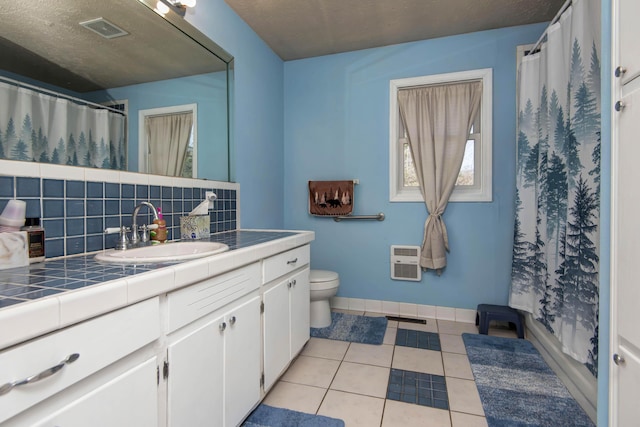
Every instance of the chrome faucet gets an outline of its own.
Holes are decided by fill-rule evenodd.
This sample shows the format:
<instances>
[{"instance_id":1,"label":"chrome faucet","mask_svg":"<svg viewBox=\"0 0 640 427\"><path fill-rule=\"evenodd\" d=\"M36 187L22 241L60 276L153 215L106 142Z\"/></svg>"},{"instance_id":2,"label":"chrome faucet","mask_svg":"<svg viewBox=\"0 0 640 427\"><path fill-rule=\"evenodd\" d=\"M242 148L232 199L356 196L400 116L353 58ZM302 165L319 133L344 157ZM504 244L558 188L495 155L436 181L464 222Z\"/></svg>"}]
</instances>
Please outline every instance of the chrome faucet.
<instances>
[{"instance_id":1,"label":"chrome faucet","mask_svg":"<svg viewBox=\"0 0 640 427\"><path fill-rule=\"evenodd\" d=\"M147 206L152 212L155 220L159 219L158 217L158 213L155 207L149 202L142 202L134 208L132 215L131 235L130 244L133 247L137 246L140 242L140 238L138 234L137 217L140 210L143 206Z\"/></svg>"}]
</instances>

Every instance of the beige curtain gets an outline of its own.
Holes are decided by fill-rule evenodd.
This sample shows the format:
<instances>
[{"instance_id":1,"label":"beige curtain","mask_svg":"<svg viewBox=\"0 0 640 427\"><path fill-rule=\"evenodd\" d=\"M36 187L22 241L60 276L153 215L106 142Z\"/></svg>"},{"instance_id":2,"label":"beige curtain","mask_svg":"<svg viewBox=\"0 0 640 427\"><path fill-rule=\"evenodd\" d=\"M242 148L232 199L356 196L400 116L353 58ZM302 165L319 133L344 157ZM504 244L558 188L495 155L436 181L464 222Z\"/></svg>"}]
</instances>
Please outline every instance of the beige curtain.
<instances>
[{"instance_id":1,"label":"beige curtain","mask_svg":"<svg viewBox=\"0 0 640 427\"><path fill-rule=\"evenodd\" d=\"M401 119L407 134L420 188L428 211L428 216L425 223L420 264L423 269L436 269L439 273L446 265L446 253L449 249L447 231L442 217L455 184L463 159L466 142L468 138L471 126L479 109L482 93L482 85L480 81L473 81L451 84L401 89L398 93L398 101Z\"/></svg>"},{"instance_id":2,"label":"beige curtain","mask_svg":"<svg viewBox=\"0 0 640 427\"><path fill-rule=\"evenodd\" d=\"M174 113L164 115L145 117L145 126L148 144L149 156L149 173L170 176L180 176L181 174L191 134L193 121L193 116L192 112L187 112L183 113Z\"/></svg>"}]
</instances>

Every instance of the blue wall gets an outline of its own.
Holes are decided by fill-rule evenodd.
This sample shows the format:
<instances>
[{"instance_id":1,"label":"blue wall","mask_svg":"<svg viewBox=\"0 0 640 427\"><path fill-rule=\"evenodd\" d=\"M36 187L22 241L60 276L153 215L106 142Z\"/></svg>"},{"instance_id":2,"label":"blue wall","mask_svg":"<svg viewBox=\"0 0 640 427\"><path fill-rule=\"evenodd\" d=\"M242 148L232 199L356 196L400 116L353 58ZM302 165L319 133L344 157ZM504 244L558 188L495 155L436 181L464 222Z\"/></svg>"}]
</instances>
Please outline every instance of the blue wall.
<instances>
[{"instance_id":1,"label":"blue wall","mask_svg":"<svg viewBox=\"0 0 640 427\"><path fill-rule=\"evenodd\" d=\"M222 0L210 0L197 3L197 7L187 12L186 19L227 51L234 56L235 67L234 86L234 158L233 163L234 181L241 184L240 204L241 228L284 228L283 184L284 180L284 153L283 142L284 136L283 121L284 101L283 96L284 62Z\"/></svg>"},{"instance_id":2,"label":"blue wall","mask_svg":"<svg viewBox=\"0 0 640 427\"><path fill-rule=\"evenodd\" d=\"M473 309L478 301L504 303L507 299L512 244L515 112L515 45L535 42L545 28L544 24L504 29L283 63L246 24L221 0L200 2L195 12L189 11L186 18L235 56L235 159L236 181L241 183L242 226L309 229L317 232L312 252L313 268L331 268L342 275L341 296L384 299ZM389 279L389 244L419 244L426 212L421 204L388 203L388 80L393 79L486 67L494 68L494 201L490 203L451 203L445 214L451 241L449 267L440 278L429 273L420 283L394 282ZM610 154L610 16L611 0L602 0L603 138L602 166L600 362L598 392L598 426L606 426L608 419L609 290ZM369 214L384 211L388 219L381 223L357 222L341 223L309 217L307 213L306 182L310 179L339 179L359 178L361 182L356 193L356 213Z\"/></svg>"},{"instance_id":3,"label":"blue wall","mask_svg":"<svg viewBox=\"0 0 640 427\"><path fill-rule=\"evenodd\" d=\"M285 62L285 227L315 230L316 238L312 245L312 267L335 270L342 276L338 296L404 302L470 309L482 302L506 304L510 280L514 214L516 45L536 42L547 24L536 24L300 60ZM440 277L431 272L423 276L422 282L391 281L390 277L389 246L393 244L420 245L427 213L423 203L389 203L389 80L394 79L468 70L492 67L494 84L493 103L493 203L450 203L444 215L451 248L446 269ZM388 218L383 222L335 222L329 219L312 217L307 214L307 180L360 179L355 191L354 214L373 214L383 211Z\"/></svg>"}]
</instances>

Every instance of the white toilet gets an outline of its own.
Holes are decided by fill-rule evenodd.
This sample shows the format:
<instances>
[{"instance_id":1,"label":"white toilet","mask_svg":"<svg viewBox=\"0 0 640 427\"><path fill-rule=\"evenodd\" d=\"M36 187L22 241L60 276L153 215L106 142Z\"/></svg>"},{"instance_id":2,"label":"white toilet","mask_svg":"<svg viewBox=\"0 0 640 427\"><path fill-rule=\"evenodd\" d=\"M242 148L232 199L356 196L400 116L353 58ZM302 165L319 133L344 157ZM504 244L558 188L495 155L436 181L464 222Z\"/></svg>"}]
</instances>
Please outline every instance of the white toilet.
<instances>
[{"instance_id":1,"label":"white toilet","mask_svg":"<svg viewBox=\"0 0 640 427\"><path fill-rule=\"evenodd\" d=\"M336 272L324 270L310 270L310 326L313 328L319 328L328 327L331 323L330 298L336 295L339 285L339 276Z\"/></svg>"}]
</instances>

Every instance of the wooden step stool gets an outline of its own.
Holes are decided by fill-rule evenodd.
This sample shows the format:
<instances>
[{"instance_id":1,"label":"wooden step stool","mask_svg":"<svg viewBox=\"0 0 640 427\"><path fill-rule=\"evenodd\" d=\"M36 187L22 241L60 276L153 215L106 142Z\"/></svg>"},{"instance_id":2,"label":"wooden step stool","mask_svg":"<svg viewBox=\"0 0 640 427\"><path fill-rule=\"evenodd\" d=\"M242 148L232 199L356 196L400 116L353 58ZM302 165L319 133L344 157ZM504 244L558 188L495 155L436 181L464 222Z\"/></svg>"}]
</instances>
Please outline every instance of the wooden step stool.
<instances>
[{"instance_id":1,"label":"wooden step stool","mask_svg":"<svg viewBox=\"0 0 640 427\"><path fill-rule=\"evenodd\" d=\"M505 321L513 324L516 328L518 338L524 339L524 328L521 316L519 312L511 307L505 306L486 304L479 304L477 307L477 311L475 324L479 326L479 333L486 335L488 334L489 325L491 321Z\"/></svg>"}]
</instances>

